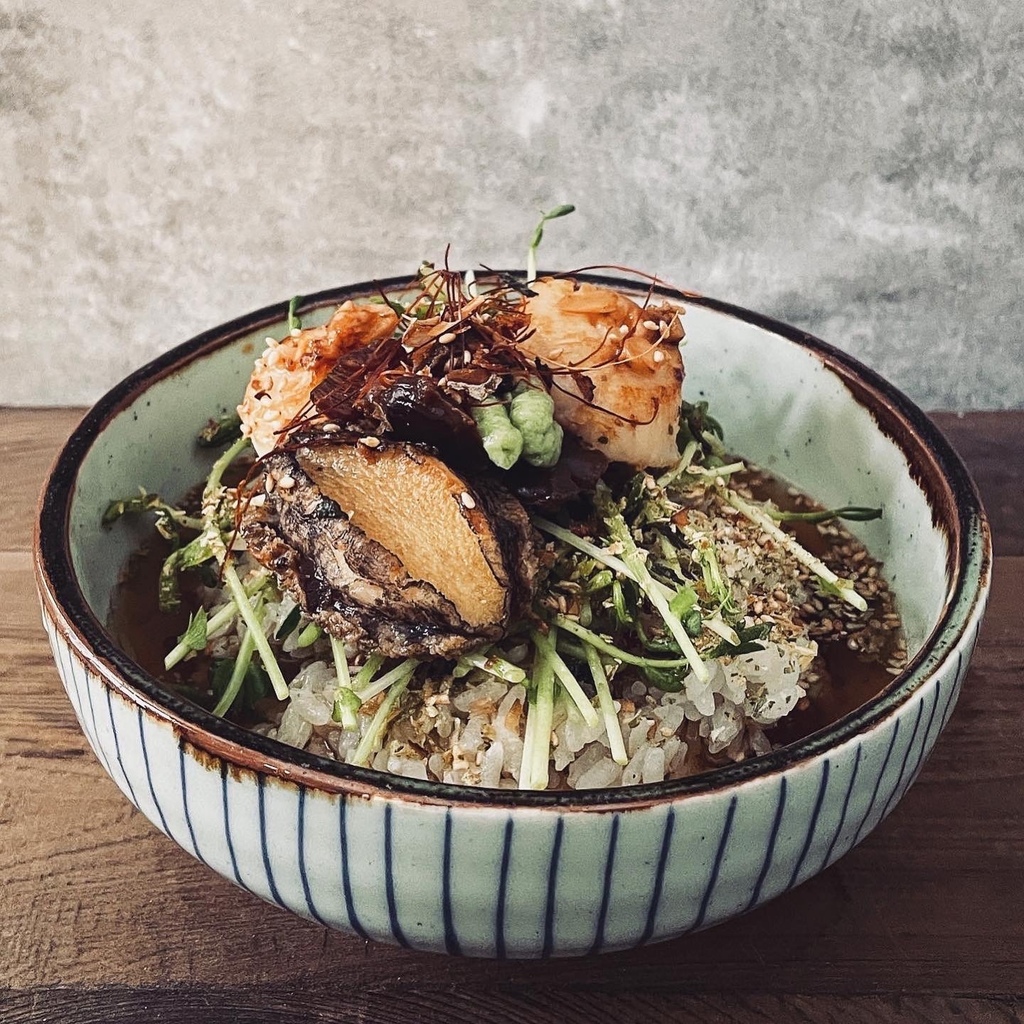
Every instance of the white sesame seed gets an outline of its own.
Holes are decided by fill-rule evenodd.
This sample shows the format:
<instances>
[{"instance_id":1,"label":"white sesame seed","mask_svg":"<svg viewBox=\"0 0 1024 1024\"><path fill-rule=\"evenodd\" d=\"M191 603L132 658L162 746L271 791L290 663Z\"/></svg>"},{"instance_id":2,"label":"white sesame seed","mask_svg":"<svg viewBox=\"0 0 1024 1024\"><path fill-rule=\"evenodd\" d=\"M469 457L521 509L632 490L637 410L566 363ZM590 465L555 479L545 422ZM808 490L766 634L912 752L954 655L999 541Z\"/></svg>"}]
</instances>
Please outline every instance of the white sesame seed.
<instances>
[{"instance_id":1,"label":"white sesame seed","mask_svg":"<svg viewBox=\"0 0 1024 1024\"><path fill-rule=\"evenodd\" d=\"M476 507L476 503L472 495L465 491L460 494L460 499L463 506L468 509L472 509Z\"/></svg>"},{"instance_id":2,"label":"white sesame seed","mask_svg":"<svg viewBox=\"0 0 1024 1024\"><path fill-rule=\"evenodd\" d=\"M658 325L655 321L651 320L643 320L643 326L646 330L651 331L658 331Z\"/></svg>"},{"instance_id":3,"label":"white sesame seed","mask_svg":"<svg viewBox=\"0 0 1024 1024\"><path fill-rule=\"evenodd\" d=\"M259 507L265 504L266 498L265 494L260 493L252 497L248 503L252 506Z\"/></svg>"},{"instance_id":4,"label":"white sesame seed","mask_svg":"<svg viewBox=\"0 0 1024 1024\"><path fill-rule=\"evenodd\" d=\"M282 475L277 482L278 487L285 490L294 488L295 484L295 480L289 475Z\"/></svg>"},{"instance_id":5,"label":"white sesame seed","mask_svg":"<svg viewBox=\"0 0 1024 1024\"><path fill-rule=\"evenodd\" d=\"M366 436L359 439L360 443L369 448L377 448L380 446L381 442L380 438L373 436Z\"/></svg>"},{"instance_id":6,"label":"white sesame seed","mask_svg":"<svg viewBox=\"0 0 1024 1024\"><path fill-rule=\"evenodd\" d=\"M657 348L653 353L652 357L655 362L659 363L663 361L665 357L664 352Z\"/></svg>"},{"instance_id":7,"label":"white sesame seed","mask_svg":"<svg viewBox=\"0 0 1024 1024\"><path fill-rule=\"evenodd\" d=\"M436 339L441 344L449 344L455 340L457 336L454 332L445 332Z\"/></svg>"},{"instance_id":8,"label":"white sesame seed","mask_svg":"<svg viewBox=\"0 0 1024 1024\"><path fill-rule=\"evenodd\" d=\"M268 474L265 479L265 489L268 494L273 492L275 485L275 478Z\"/></svg>"},{"instance_id":9,"label":"white sesame seed","mask_svg":"<svg viewBox=\"0 0 1024 1024\"><path fill-rule=\"evenodd\" d=\"M340 425L333 423L327 423L323 425L322 431L329 434L336 433L340 431Z\"/></svg>"}]
</instances>

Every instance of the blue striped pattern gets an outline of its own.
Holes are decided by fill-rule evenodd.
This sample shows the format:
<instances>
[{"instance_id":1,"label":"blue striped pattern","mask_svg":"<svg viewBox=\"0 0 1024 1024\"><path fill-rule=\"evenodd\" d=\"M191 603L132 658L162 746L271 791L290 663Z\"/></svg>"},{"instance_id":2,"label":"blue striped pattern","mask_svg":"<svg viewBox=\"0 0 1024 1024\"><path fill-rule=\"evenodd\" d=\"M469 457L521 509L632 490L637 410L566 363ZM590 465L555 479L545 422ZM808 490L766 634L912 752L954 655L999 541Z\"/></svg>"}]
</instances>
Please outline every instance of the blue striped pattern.
<instances>
[{"instance_id":1,"label":"blue striped pattern","mask_svg":"<svg viewBox=\"0 0 1024 1024\"><path fill-rule=\"evenodd\" d=\"M391 935L398 944L406 948L411 948L400 924L395 894L395 887L393 853L393 804L387 803L384 809L384 869L385 891Z\"/></svg>"},{"instance_id":2,"label":"blue striped pattern","mask_svg":"<svg viewBox=\"0 0 1024 1024\"><path fill-rule=\"evenodd\" d=\"M851 801L859 771L864 747L859 743L856 748L854 764L843 802L840 818L834 831L821 866L822 870L831 863L836 844L842 834L848 814Z\"/></svg>"},{"instance_id":3,"label":"blue striped pattern","mask_svg":"<svg viewBox=\"0 0 1024 1024\"><path fill-rule=\"evenodd\" d=\"M168 826L166 818L157 796L154 784L147 746L142 708L138 705L137 710L138 732L146 779L153 804L159 819L160 829L170 838L175 839Z\"/></svg>"},{"instance_id":4,"label":"blue striped pattern","mask_svg":"<svg viewBox=\"0 0 1024 1024\"><path fill-rule=\"evenodd\" d=\"M907 788L916 779L923 765L927 754L934 742L931 732L942 691L942 680L938 679L934 688L934 694L931 704L928 720L915 764L906 783Z\"/></svg>"},{"instance_id":5,"label":"blue striped pattern","mask_svg":"<svg viewBox=\"0 0 1024 1024\"><path fill-rule=\"evenodd\" d=\"M189 809L187 780L186 775L186 766L184 750L184 740L178 743L179 763L179 775L182 803L182 809L194 856L205 864L206 862L200 852L196 834Z\"/></svg>"},{"instance_id":6,"label":"blue striped pattern","mask_svg":"<svg viewBox=\"0 0 1024 1024\"><path fill-rule=\"evenodd\" d=\"M118 732L115 722L110 688L106 688L106 695L109 719L114 743L115 757L132 802L136 807L140 806L135 790L123 761Z\"/></svg>"},{"instance_id":7,"label":"blue striped pattern","mask_svg":"<svg viewBox=\"0 0 1024 1024\"><path fill-rule=\"evenodd\" d=\"M874 808L882 781L884 777L896 743L898 739L900 728L900 721L897 717L894 722L892 731L881 768L876 779L868 806L854 835L852 846L856 846L859 842Z\"/></svg>"},{"instance_id":8,"label":"blue striped pattern","mask_svg":"<svg viewBox=\"0 0 1024 1024\"><path fill-rule=\"evenodd\" d=\"M805 840L786 887L787 890L793 888L797 883L813 841L816 835L818 823L828 786L830 771L830 760L825 758L822 765L821 779Z\"/></svg>"},{"instance_id":9,"label":"blue striped pattern","mask_svg":"<svg viewBox=\"0 0 1024 1024\"><path fill-rule=\"evenodd\" d=\"M649 887L634 933L622 932L617 903L636 882L637 861L625 864L627 815L577 815L608 823L600 834L590 826L577 829L576 812L510 813L498 824L490 854L498 860L495 891L485 906L493 910L493 949L482 950L456 927L463 904L456 870L472 870L474 840L461 837L459 809L386 801L374 805L341 794L336 799L341 880L338 907L329 911L322 886L325 873L340 870L316 831L314 793L294 782L279 787L258 772L235 777L222 761L217 780L169 725L123 699L86 666L48 623L54 656L83 733L103 767L162 830L200 861L221 870L242 888L327 925L346 928L365 939L387 939L410 948L411 942L455 954L476 953L550 956L571 948L583 952L651 941L672 933L671 907L679 885L668 869L682 853L681 826L689 821L686 803L640 811L654 850ZM803 780L788 772L775 776L768 791L774 805L761 856L750 865L735 844L749 841L752 821L744 790L694 799L714 814L707 879L676 911L695 915L686 930L700 929L735 911L737 870L748 871L746 908L796 885L853 846L888 815L921 770L931 749L953 712L977 635L976 626L933 682L843 753L805 763ZM434 897L440 910L439 935L426 934L400 896L427 886L420 865L411 870L400 840L407 822L423 827L428 822L440 853ZM353 874L353 809L359 807L359 847L374 835L382 857L358 861L359 875ZM594 866L585 885L573 874L581 843L593 850L595 840L605 845L593 851ZM291 854L275 842L286 816L297 835ZM535 911L540 930L534 949L519 922ZM522 893L521 871L535 871L539 882L534 893ZM206 778L219 785L221 830L207 828L217 817L217 790L207 793ZM655 815L662 815L661 832L650 834ZM509 929L512 892L515 896L515 924ZM828 808L841 799L838 822ZM549 837L550 846L537 848L540 835Z\"/></svg>"},{"instance_id":10,"label":"blue striped pattern","mask_svg":"<svg viewBox=\"0 0 1024 1024\"><path fill-rule=\"evenodd\" d=\"M956 698L959 693L964 673L964 653L962 650L958 655L957 669L953 686L943 716L940 730L945 728L954 707Z\"/></svg>"},{"instance_id":11,"label":"blue striped pattern","mask_svg":"<svg viewBox=\"0 0 1024 1024\"><path fill-rule=\"evenodd\" d=\"M779 783L779 793L775 812L766 847L764 860L756 882L745 910L749 910L760 902L765 881L772 866L777 841L786 806L787 790L787 777L781 776Z\"/></svg>"},{"instance_id":12,"label":"blue striped pattern","mask_svg":"<svg viewBox=\"0 0 1024 1024\"><path fill-rule=\"evenodd\" d=\"M660 904L665 872L675 825L675 810L670 807L667 813L663 831L661 846L652 889L652 894L644 930L639 941L643 944L649 941L654 932L657 914Z\"/></svg>"},{"instance_id":13,"label":"blue striped pattern","mask_svg":"<svg viewBox=\"0 0 1024 1024\"><path fill-rule=\"evenodd\" d=\"M890 809L894 798L902 783L906 773L910 755L914 745L923 715L924 701L922 699L917 701L917 713L913 730L903 757L899 774L879 817L879 821L884 820Z\"/></svg>"},{"instance_id":14,"label":"blue striped pattern","mask_svg":"<svg viewBox=\"0 0 1024 1024\"><path fill-rule=\"evenodd\" d=\"M446 952L455 955L461 955L461 947L456 932L454 924L452 900L452 838L453 822L451 810L447 809L445 813L443 854L442 859L442 915L444 931L444 941Z\"/></svg>"},{"instance_id":15,"label":"blue striped pattern","mask_svg":"<svg viewBox=\"0 0 1024 1024\"><path fill-rule=\"evenodd\" d=\"M265 875L269 897L273 902L282 907L287 906L282 900L276 884L270 860L267 834L265 796L265 777L261 774L257 774L256 779L257 787L259 835L261 858Z\"/></svg>"},{"instance_id":16,"label":"blue striped pattern","mask_svg":"<svg viewBox=\"0 0 1024 1024\"><path fill-rule=\"evenodd\" d=\"M86 695L89 706L92 729L92 735L86 732L86 736L106 772L113 778L113 774L107 756L106 749L100 741L100 733L96 713L93 693L94 685L98 686L109 694L109 689L105 687L98 678L88 674L86 678ZM79 705L82 700L79 695ZM81 723L81 714L79 718Z\"/></svg>"},{"instance_id":17,"label":"blue striped pattern","mask_svg":"<svg viewBox=\"0 0 1024 1024\"><path fill-rule=\"evenodd\" d=\"M693 923L688 930L693 932L704 926L718 880L720 871L725 855L732 829L738 801L738 797L733 795L730 800L726 816L709 879L700 903L699 911Z\"/></svg>"},{"instance_id":18,"label":"blue striped pattern","mask_svg":"<svg viewBox=\"0 0 1024 1024\"><path fill-rule=\"evenodd\" d=\"M350 862L350 853L348 837L348 816L349 798L342 796L339 800L339 824L343 894L349 927L365 940L369 940L370 936L361 923L355 909L353 890L351 881Z\"/></svg>"},{"instance_id":19,"label":"blue striped pattern","mask_svg":"<svg viewBox=\"0 0 1024 1024\"><path fill-rule=\"evenodd\" d=\"M601 900L597 920L595 938L589 952L593 954L601 951L605 942L605 931L611 894L617 844L620 826L620 817L612 816L604 869Z\"/></svg>"},{"instance_id":20,"label":"blue striped pattern","mask_svg":"<svg viewBox=\"0 0 1024 1024\"><path fill-rule=\"evenodd\" d=\"M307 787L300 785L298 793L297 822L297 853L299 872L303 894L309 914L313 919L322 924L327 924L315 907L310 886L306 861L305 838L306 830L305 813L307 794Z\"/></svg>"},{"instance_id":21,"label":"blue striped pattern","mask_svg":"<svg viewBox=\"0 0 1024 1024\"><path fill-rule=\"evenodd\" d=\"M247 891L253 892L243 880L240 871L230 825L229 799L228 792L228 768L226 762L222 762L220 771L222 798L222 812L225 842L229 855L232 871L236 884Z\"/></svg>"},{"instance_id":22,"label":"blue striped pattern","mask_svg":"<svg viewBox=\"0 0 1024 1024\"><path fill-rule=\"evenodd\" d=\"M506 821L503 834L502 849L497 896L495 927L495 954L497 958L502 959L506 958L505 922L511 852L514 827L514 819L510 814Z\"/></svg>"},{"instance_id":23,"label":"blue striped pattern","mask_svg":"<svg viewBox=\"0 0 1024 1024\"><path fill-rule=\"evenodd\" d=\"M550 956L553 950L554 942L556 900L558 869L562 845L565 818L560 814L557 820L548 869L548 880L544 918L544 936L541 956L546 958Z\"/></svg>"}]
</instances>

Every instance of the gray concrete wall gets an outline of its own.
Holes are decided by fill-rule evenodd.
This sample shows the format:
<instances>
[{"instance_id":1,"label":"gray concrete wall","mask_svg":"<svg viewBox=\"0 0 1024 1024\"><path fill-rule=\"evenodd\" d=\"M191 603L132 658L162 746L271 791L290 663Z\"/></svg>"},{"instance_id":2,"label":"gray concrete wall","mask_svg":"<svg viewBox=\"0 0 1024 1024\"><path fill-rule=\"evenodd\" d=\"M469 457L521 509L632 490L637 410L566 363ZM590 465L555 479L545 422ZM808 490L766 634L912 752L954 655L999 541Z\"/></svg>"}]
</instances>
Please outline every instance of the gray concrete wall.
<instances>
[{"instance_id":1,"label":"gray concrete wall","mask_svg":"<svg viewBox=\"0 0 1024 1024\"><path fill-rule=\"evenodd\" d=\"M519 265L539 209L574 201L579 211L547 231L541 263L560 268L596 263L625 263L800 325L867 361L928 408L968 409L1024 406L1024 179L1024 3L992 0L734 0L672 3L655 0L338 2L0 0L0 403L90 402L139 363L199 331L255 307L332 285L409 271L451 243L453 264Z\"/></svg>"}]
</instances>

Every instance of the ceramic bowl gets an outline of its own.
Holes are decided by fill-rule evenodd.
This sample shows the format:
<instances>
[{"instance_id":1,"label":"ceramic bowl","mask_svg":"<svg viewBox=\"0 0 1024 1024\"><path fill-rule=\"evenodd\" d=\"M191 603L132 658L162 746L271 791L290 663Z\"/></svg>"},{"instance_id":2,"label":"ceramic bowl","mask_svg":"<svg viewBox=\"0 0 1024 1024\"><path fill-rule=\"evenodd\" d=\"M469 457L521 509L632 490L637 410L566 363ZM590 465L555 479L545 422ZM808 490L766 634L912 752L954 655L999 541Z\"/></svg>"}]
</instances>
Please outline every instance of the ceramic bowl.
<instances>
[{"instance_id":1,"label":"ceramic bowl","mask_svg":"<svg viewBox=\"0 0 1024 1024\"><path fill-rule=\"evenodd\" d=\"M235 406L267 333L284 333L285 304L266 308L185 342L127 378L91 409L62 451L42 496L35 562L44 620L68 698L99 761L124 793L166 836L235 884L299 915L368 938L420 949L487 957L545 957L627 948L700 929L753 908L814 876L867 836L902 799L950 717L974 646L989 585L990 541L978 495L959 459L929 420L902 394L853 359L802 332L717 300L665 292L686 305L686 395L709 400L733 450L790 480L828 505L883 505L885 516L856 530L884 565L906 624L911 663L878 698L824 730L765 756L684 780L627 789L565 793L480 790L393 777L312 757L224 722L169 692L119 649L104 625L119 573L142 534L101 528L100 516L110 498L139 488L179 496L207 472L191 441L207 417ZM322 321L341 300L379 294L380 282L323 292L303 303L304 323ZM591 277L633 292L636 284Z\"/></svg>"}]
</instances>

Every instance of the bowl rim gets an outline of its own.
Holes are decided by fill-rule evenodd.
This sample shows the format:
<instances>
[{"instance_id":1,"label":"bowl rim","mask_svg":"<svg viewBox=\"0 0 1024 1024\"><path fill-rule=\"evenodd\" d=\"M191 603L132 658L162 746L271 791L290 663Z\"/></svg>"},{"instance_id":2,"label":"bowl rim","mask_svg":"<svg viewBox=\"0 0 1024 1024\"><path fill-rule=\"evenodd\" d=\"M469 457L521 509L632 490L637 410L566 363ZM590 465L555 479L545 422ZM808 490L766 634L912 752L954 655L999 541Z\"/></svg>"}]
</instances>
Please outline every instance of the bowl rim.
<instances>
[{"instance_id":1,"label":"bowl rim","mask_svg":"<svg viewBox=\"0 0 1024 1024\"><path fill-rule=\"evenodd\" d=\"M34 537L35 569L43 610L86 663L123 697L169 723L196 757L220 759L235 766L330 793L386 796L432 804L592 811L647 807L724 789L805 763L861 735L900 709L956 650L972 621L981 614L990 581L991 536L979 493L964 464L935 424L905 394L858 360L805 331L731 303L668 286L659 280L654 290L659 298L700 306L760 328L806 350L834 373L903 453L937 520L950 532L946 602L937 623L911 662L876 697L832 724L770 753L678 780L604 790L530 791L485 788L404 778L311 755L218 718L167 689L122 651L90 608L75 577L70 547L70 515L80 464L107 425L158 380L261 329L275 326L288 317L289 300L266 306L205 331L157 356L115 385L88 411L58 453L40 497ZM407 275L329 288L302 298L295 310L301 316L346 301L410 288L413 278ZM649 286L628 278L570 271L572 277L636 294ZM519 269L490 274L523 275Z\"/></svg>"}]
</instances>

